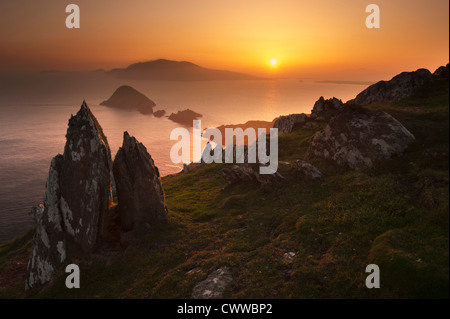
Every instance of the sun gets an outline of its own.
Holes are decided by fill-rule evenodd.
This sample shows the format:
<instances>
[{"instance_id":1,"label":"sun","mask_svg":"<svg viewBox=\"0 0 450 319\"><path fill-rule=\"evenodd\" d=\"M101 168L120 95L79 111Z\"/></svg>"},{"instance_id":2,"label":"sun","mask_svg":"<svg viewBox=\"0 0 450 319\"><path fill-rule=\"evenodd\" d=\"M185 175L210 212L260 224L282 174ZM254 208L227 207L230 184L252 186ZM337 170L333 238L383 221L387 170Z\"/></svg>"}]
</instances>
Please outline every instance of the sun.
<instances>
[{"instance_id":1,"label":"sun","mask_svg":"<svg viewBox=\"0 0 450 319\"><path fill-rule=\"evenodd\" d=\"M277 59L273 58L270 60L270 65L274 67L274 65L275 67L278 63Z\"/></svg>"}]
</instances>

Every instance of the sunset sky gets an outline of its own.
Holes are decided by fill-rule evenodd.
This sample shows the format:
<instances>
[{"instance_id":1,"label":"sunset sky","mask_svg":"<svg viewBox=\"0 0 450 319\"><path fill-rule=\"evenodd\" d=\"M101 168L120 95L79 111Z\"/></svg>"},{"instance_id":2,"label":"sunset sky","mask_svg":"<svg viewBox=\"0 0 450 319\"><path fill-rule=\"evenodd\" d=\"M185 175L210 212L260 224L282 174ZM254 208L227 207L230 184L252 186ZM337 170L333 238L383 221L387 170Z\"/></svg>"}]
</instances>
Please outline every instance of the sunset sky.
<instances>
[{"instance_id":1,"label":"sunset sky","mask_svg":"<svg viewBox=\"0 0 450 319\"><path fill-rule=\"evenodd\" d=\"M160 1L138 0L84 0L80 1L28 0L0 0L0 71L78 70L107 69L126 66L135 62L161 58L190 61L209 68L224 69L260 75L307 77L323 77L361 80L396 74L400 71L425 67L432 70L449 61L449 0L375 0L371 1L349 0L344 1L328 0L305 1L301 0L170 0ZM79 4L81 12L81 28L68 30L65 26L65 6L71 3ZM366 16L365 7L371 3L379 4L381 12L381 29L366 29L365 24ZM277 67L271 66L270 59L278 59Z\"/></svg>"}]
</instances>

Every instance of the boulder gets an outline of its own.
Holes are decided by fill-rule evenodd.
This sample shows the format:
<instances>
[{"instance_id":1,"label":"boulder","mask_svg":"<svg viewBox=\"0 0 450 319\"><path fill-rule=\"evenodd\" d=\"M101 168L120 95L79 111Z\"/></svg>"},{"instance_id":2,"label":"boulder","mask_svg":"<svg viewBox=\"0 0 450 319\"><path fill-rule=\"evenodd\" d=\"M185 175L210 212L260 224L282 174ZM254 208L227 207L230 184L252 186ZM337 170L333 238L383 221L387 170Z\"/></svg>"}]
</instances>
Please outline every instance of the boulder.
<instances>
[{"instance_id":1,"label":"boulder","mask_svg":"<svg viewBox=\"0 0 450 319\"><path fill-rule=\"evenodd\" d=\"M421 88L429 83L433 80L433 77L429 70L425 69L418 69L417 71L411 72L404 72L396 76L389 81L381 81L372 85L357 95L355 99L348 102L349 103L357 105L365 106L375 102L395 102L411 95L415 89Z\"/></svg>"},{"instance_id":2,"label":"boulder","mask_svg":"<svg viewBox=\"0 0 450 319\"><path fill-rule=\"evenodd\" d=\"M239 165L234 165L230 168L225 168L221 170L223 178L231 185L244 182L251 183L258 183L262 185L271 184L279 182L285 178L278 172L271 174L259 174L259 164L241 164Z\"/></svg>"},{"instance_id":3,"label":"boulder","mask_svg":"<svg viewBox=\"0 0 450 319\"><path fill-rule=\"evenodd\" d=\"M299 114L293 114L286 116L281 116L274 122L273 127L278 129L278 134L283 134L292 132L296 124L303 124L307 120L307 116L303 113Z\"/></svg>"},{"instance_id":4,"label":"boulder","mask_svg":"<svg viewBox=\"0 0 450 319\"><path fill-rule=\"evenodd\" d=\"M241 182L251 182L256 180L254 174L253 170L250 165L234 165L230 168L226 168L222 169L222 175L224 178L230 185L233 184Z\"/></svg>"},{"instance_id":5,"label":"boulder","mask_svg":"<svg viewBox=\"0 0 450 319\"><path fill-rule=\"evenodd\" d=\"M302 176L309 180L320 179L322 178L322 173L314 166L308 163L301 160L296 160L291 166L293 170Z\"/></svg>"},{"instance_id":6,"label":"boulder","mask_svg":"<svg viewBox=\"0 0 450 319\"><path fill-rule=\"evenodd\" d=\"M324 99L324 97L320 97L315 103L311 112L311 114L310 118L314 120L318 118L322 119L326 118L329 112L329 111L333 111L342 109L343 105L343 103L341 100L334 97L330 99Z\"/></svg>"},{"instance_id":7,"label":"boulder","mask_svg":"<svg viewBox=\"0 0 450 319\"><path fill-rule=\"evenodd\" d=\"M26 276L26 290L42 285L51 280L52 273L65 261L66 257L76 253L89 253L96 249L100 238L104 235L106 227L106 218L111 201L111 172L112 167L109 146L100 126L84 101L79 112L69 120L69 126L66 137L67 139L63 155L58 155L52 160L46 185L46 190L43 204L32 209L32 216L36 222L36 229ZM71 250L66 246L67 241L71 243Z\"/></svg>"},{"instance_id":8,"label":"boulder","mask_svg":"<svg viewBox=\"0 0 450 319\"><path fill-rule=\"evenodd\" d=\"M114 161L113 168L114 176L116 184L122 230L129 231L133 229L136 224L143 223L148 223L154 225L167 222L167 208L165 204L164 192L162 186L159 171L144 145L140 143L126 132L125 132L122 146L118 151Z\"/></svg>"},{"instance_id":9,"label":"boulder","mask_svg":"<svg viewBox=\"0 0 450 319\"><path fill-rule=\"evenodd\" d=\"M226 288L233 280L230 271L228 267L222 267L210 273L206 279L202 281L197 283L194 287L192 293L191 298L196 299L214 299L223 298L223 294Z\"/></svg>"},{"instance_id":10,"label":"boulder","mask_svg":"<svg viewBox=\"0 0 450 319\"><path fill-rule=\"evenodd\" d=\"M394 155L400 155L415 138L400 122L385 112L372 112L359 107L353 107L347 106L331 118L325 129L316 133L312 141L308 150L307 157L319 157L333 160L340 165L347 165L352 168L367 167L371 167L375 162L389 159Z\"/></svg>"}]
</instances>

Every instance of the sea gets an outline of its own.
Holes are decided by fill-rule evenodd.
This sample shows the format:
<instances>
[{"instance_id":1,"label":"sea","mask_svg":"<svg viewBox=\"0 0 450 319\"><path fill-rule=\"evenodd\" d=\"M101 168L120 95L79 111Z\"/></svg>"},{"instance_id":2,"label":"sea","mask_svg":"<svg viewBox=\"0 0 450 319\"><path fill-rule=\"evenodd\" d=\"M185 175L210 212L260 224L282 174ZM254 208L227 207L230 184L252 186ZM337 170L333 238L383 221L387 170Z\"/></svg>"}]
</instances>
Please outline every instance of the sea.
<instances>
[{"instance_id":1,"label":"sea","mask_svg":"<svg viewBox=\"0 0 450 319\"><path fill-rule=\"evenodd\" d=\"M113 158L122 143L123 132L127 131L146 146L162 176L179 172L183 164L173 164L170 159L170 150L176 142L170 140L170 132L180 125L165 118L157 118L134 111L122 111L98 105L113 93L118 82L97 90L90 88L88 95L76 88L44 97L34 96L27 99L26 92L18 93L16 98L10 94L7 99L0 94L0 244L25 233L34 223L29 214L30 208L43 202L46 180L51 159L64 150L65 136L70 116L78 111L84 98L107 135ZM188 108L202 114L202 128L215 127L227 124L240 124L252 120L260 120L271 121L278 116L296 113L310 113L315 101L322 95L326 98L337 97L345 101L351 99L368 86L367 84L340 84L291 79L271 80L172 82L136 82L128 83L154 101L157 105L154 110L164 109L168 114Z\"/></svg>"}]
</instances>

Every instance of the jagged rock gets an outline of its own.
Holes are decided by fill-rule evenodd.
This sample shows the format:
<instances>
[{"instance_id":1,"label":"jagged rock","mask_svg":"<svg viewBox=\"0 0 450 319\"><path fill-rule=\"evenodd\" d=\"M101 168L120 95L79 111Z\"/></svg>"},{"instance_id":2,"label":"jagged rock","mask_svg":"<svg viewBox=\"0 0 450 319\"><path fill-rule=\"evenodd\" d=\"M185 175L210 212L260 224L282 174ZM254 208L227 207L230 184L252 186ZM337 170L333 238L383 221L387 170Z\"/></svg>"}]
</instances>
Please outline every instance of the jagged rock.
<instances>
[{"instance_id":1,"label":"jagged rock","mask_svg":"<svg viewBox=\"0 0 450 319\"><path fill-rule=\"evenodd\" d=\"M307 116L303 113L299 114L293 114L286 116L280 116L274 123L273 127L278 129L278 134L283 134L292 132L293 129L296 124L302 124L307 120Z\"/></svg>"},{"instance_id":2,"label":"jagged rock","mask_svg":"<svg viewBox=\"0 0 450 319\"><path fill-rule=\"evenodd\" d=\"M51 276L60 263L64 262L66 257L66 250L65 235L62 226L62 216L59 207L60 193L59 180L59 176L61 168L62 156L59 155L52 159L47 182L44 203L37 207L33 207L30 214L36 223L36 228L34 238L32 245L31 254L27 269L27 273L25 285L26 290L46 283L51 280Z\"/></svg>"},{"instance_id":3,"label":"jagged rock","mask_svg":"<svg viewBox=\"0 0 450 319\"><path fill-rule=\"evenodd\" d=\"M322 173L314 166L308 163L301 160L297 160L291 165L292 169L293 169L304 177L311 180L318 179L322 178Z\"/></svg>"},{"instance_id":4,"label":"jagged rock","mask_svg":"<svg viewBox=\"0 0 450 319\"><path fill-rule=\"evenodd\" d=\"M106 227L106 219L112 198L111 187L111 173L112 167L111 154L107 139L100 125L84 101L79 112L69 120L69 127L66 135L67 139L61 164L60 181L61 197L59 202L64 224L64 229L85 252L93 251L96 245L98 237L104 234Z\"/></svg>"},{"instance_id":5,"label":"jagged rock","mask_svg":"<svg viewBox=\"0 0 450 319\"><path fill-rule=\"evenodd\" d=\"M109 99L99 104L101 105L126 110L137 110L143 114L152 114L153 108L156 104L146 96L133 88L125 85L118 88Z\"/></svg>"},{"instance_id":6,"label":"jagged rock","mask_svg":"<svg viewBox=\"0 0 450 319\"><path fill-rule=\"evenodd\" d=\"M313 109L312 109L310 118L314 120L317 120L317 118L322 118L326 117L326 113L330 111L343 109L341 108L343 107L343 103L341 100L334 97L330 99L325 100L323 96L322 95L315 103Z\"/></svg>"},{"instance_id":7,"label":"jagged rock","mask_svg":"<svg viewBox=\"0 0 450 319\"><path fill-rule=\"evenodd\" d=\"M349 103L357 105L365 106L375 102L394 102L411 95L415 89L422 87L431 82L433 77L429 70L425 69L418 69L417 71L411 72L404 72L396 76L389 81L381 81L372 85L357 95L355 99L348 102Z\"/></svg>"},{"instance_id":8,"label":"jagged rock","mask_svg":"<svg viewBox=\"0 0 450 319\"><path fill-rule=\"evenodd\" d=\"M230 168L225 168L221 171L224 178L230 185L243 182L256 182L263 185L275 183L280 181L284 179L284 178L281 174L277 172L273 174L259 174L259 164L242 164L240 165L234 165Z\"/></svg>"},{"instance_id":9,"label":"jagged rock","mask_svg":"<svg viewBox=\"0 0 450 319\"><path fill-rule=\"evenodd\" d=\"M222 267L213 272L203 281L199 282L194 286L193 291L191 297L194 299L215 299L222 298L224 292L226 288L233 280L230 271L228 267Z\"/></svg>"},{"instance_id":10,"label":"jagged rock","mask_svg":"<svg viewBox=\"0 0 450 319\"><path fill-rule=\"evenodd\" d=\"M347 165L352 168L357 168L365 166L371 167L375 161L388 160L391 156L401 154L415 138L403 125L390 115L384 112L373 112L357 107L353 108L348 106L332 117L325 129L316 133L310 145L307 156L310 157L320 157L334 160L341 165Z\"/></svg>"},{"instance_id":11,"label":"jagged rock","mask_svg":"<svg viewBox=\"0 0 450 319\"><path fill-rule=\"evenodd\" d=\"M442 66L437 69L433 74L434 77L439 78L449 78L449 64L445 65L447 66Z\"/></svg>"},{"instance_id":12,"label":"jagged rock","mask_svg":"<svg viewBox=\"0 0 450 319\"><path fill-rule=\"evenodd\" d=\"M52 274L71 253L66 246L67 239L75 245L74 250L86 253L93 251L96 247L100 236L104 234L106 216L111 202L111 187L110 172L112 167L108 143L100 126L84 101L79 112L69 120L69 126L66 136L67 140L63 155L58 155L52 160L47 181L44 204L32 209L32 216L37 223L26 279L26 289L33 288L50 281Z\"/></svg>"},{"instance_id":13,"label":"jagged rock","mask_svg":"<svg viewBox=\"0 0 450 319\"><path fill-rule=\"evenodd\" d=\"M167 222L167 208L165 204L164 193L161 183L159 171L144 145L140 143L126 132L125 132L122 146L118 151L114 161L113 168L117 191L122 229L125 231L131 231L137 223L148 223L151 225Z\"/></svg>"}]
</instances>

